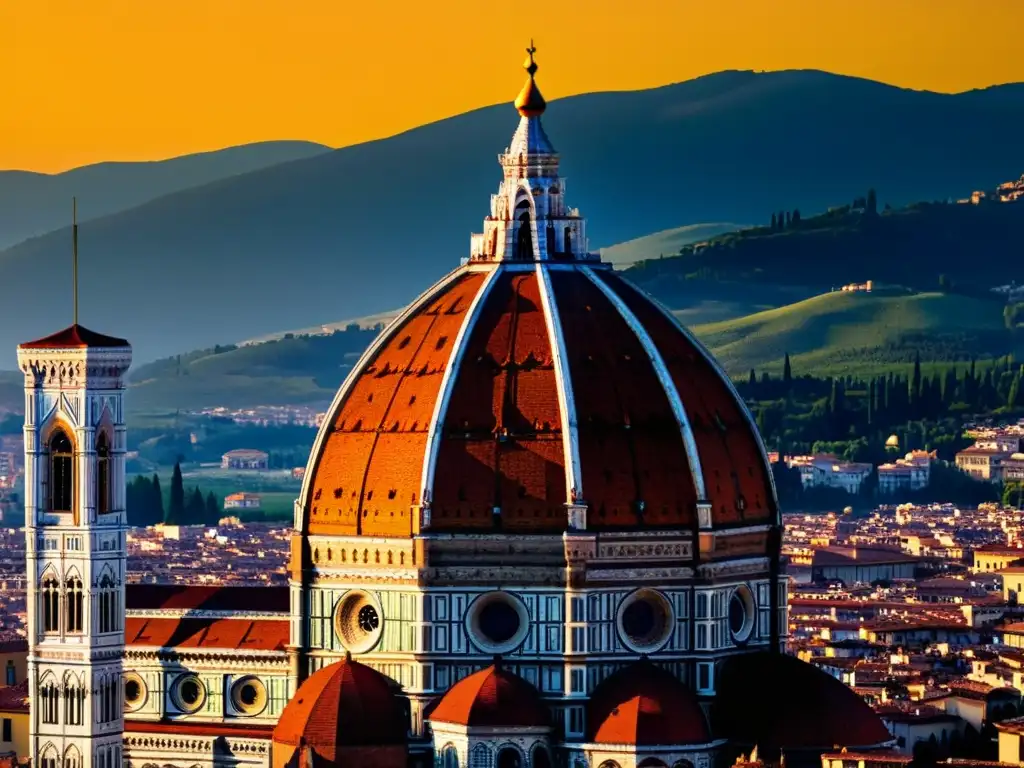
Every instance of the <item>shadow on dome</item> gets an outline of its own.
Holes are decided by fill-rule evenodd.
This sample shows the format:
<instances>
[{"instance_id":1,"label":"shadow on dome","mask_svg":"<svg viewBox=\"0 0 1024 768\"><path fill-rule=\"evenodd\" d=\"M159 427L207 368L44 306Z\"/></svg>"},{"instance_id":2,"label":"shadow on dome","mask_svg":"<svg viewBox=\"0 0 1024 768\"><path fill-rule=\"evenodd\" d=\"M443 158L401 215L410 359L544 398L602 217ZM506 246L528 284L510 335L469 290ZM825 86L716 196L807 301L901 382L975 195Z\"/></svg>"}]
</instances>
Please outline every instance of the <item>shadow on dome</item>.
<instances>
[{"instance_id":1,"label":"shadow on dome","mask_svg":"<svg viewBox=\"0 0 1024 768\"><path fill-rule=\"evenodd\" d=\"M784 752L789 763L793 752L818 752L844 747L861 750L882 747L893 738L871 707L847 686L810 664L788 655L762 652L732 657L723 664L719 677L716 697L712 711L712 721L716 735L741 748L757 747L760 753L768 755Z\"/></svg>"},{"instance_id":2,"label":"shadow on dome","mask_svg":"<svg viewBox=\"0 0 1024 768\"><path fill-rule=\"evenodd\" d=\"M714 739L700 705L694 693L672 673L646 660L642 660L620 670L605 680L595 689L587 706L587 742L602 744L634 745L640 747L707 744Z\"/></svg>"},{"instance_id":3,"label":"shadow on dome","mask_svg":"<svg viewBox=\"0 0 1024 768\"><path fill-rule=\"evenodd\" d=\"M407 703L397 693L390 678L348 657L344 660L327 666L305 680L285 708L273 733L273 768L339 768L358 765L370 768L404 768L407 764L407 735L410 722Z\"/></svg>"}]
</instances>

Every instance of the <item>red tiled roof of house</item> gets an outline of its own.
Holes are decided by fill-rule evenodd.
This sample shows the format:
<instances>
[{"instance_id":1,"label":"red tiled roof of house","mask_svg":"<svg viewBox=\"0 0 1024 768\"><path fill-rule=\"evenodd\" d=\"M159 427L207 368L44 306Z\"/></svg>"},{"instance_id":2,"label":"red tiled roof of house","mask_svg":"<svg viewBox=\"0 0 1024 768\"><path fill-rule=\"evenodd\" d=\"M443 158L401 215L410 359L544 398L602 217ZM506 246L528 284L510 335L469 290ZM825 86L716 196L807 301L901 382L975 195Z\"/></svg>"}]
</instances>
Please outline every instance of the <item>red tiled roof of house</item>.
<instances>
[{"instance_id":1,"label":"red tiled roof of house","mask_svg":"<svg viewBox=\"0 0 1024 768\"><path fill-rule=\"evenodd\" d=\"M128 584L126 588L126 610L131 611L162 610L182 610L213 611L290 613L290 592L288 586L261 586L245 587L231 586Z\"/></svg>"},{"instance_id":2,"label":"red tiled roof of house","mask_svg":"<svg viewBox=\"0 0 1024 768\"><path fill-rule=\"evenodd\" d=\"M448 723L470 727L536 727L549 726L551 722L550 712L536 688L519 676L496 664L477 672L459 681L446 692L436 704L432 704L425 716L431 721Z\"/></svg>"},{"instance_id":3,"label":"red tiled roof of house","mask_svg":"<svg viewBox=\"0 0 1024 768\"><path fill-rule=\"evenodd\" d=\"M667 745L703 744L712 740L711 732L698 700L691 690L670 672L647 661L640 661L620 670L605 680L595 689L587 706L588 742L608 744L622 744L640 747Z\"/></svg>"},{"instance_id":4,"label":"red tiled roof of house","mask_svg":"<svg viewBox=\"0 0 1024 768\"><path fill-rule=\"evenodd\" d=\"M122 348L130 346L127 340L92 331L78 324L74 324L62 330L39 339L21 344L21 349L54 349L77 348Z\"/></svg>"},{"instance_id":5,"label":"red tiled roof of house","mask_svg":"<svg viewBox=\"0 0 1024 768\"><path fill-rule=\"evenodd\" d=\"M136 646L183 649L222 649L264 651L283 651L290 642L290 624L288 620L266 619L256 620L240 619L166 618L149 618L127 617L125 629L125 641L127 646Z\"/></svg>"}]
</instances>

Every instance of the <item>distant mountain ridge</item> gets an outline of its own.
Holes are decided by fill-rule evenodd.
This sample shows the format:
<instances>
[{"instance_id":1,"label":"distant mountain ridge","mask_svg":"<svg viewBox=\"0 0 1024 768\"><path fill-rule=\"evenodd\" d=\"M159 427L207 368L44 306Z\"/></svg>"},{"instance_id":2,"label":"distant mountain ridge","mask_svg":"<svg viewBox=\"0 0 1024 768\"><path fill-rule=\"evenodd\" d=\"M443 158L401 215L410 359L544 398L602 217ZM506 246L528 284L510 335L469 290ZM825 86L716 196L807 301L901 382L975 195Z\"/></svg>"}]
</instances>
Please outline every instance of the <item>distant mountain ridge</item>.
<instances>
[{"instance_id":1,"label":"distant mountain ridge","mask_svg":"<svg viewBox=\"0 0 1024 768\"><path fill-rule=\"evenodd\" d=\"M0 170L0 250L28 238L38 236L67 225L71 215L71 198L78 195L80 220L96 218L140 205L152 199L209 182L330 151L330 147L306 141L274 141L249 144L155 161L125 162L103 162L52 174L13 170Z\"/></svg>"},{"instance_id":2,"label":"distant mountain ridge","mask_svg":"<svg viewBox=\"0 0 1024 768\"><path fill-rule=\"evenodd\" d=\"M83 322L100 330L130 336L140 362L176 352L387 311L405 304L468 254L468 235L478 229L500 177L494 155L507 145L518 120L511 107L495 105L397 135L188 189L88 223L81 229ZM954 95L912 91L813 70L772 73L726 72L647 91L588 94L552 102L544 118L547 132L562 155L568 202L587 217L592 249L691 223L723 221L764 221L780 207L815 212L874 186L882 203L948 198L1019 174L1024 160L1024 134L982 128L1024 123L1024 86L1012 85ZM0 305L20 321L0 329L0 350L62 323L60 302L41 308L36 287L47 283L49 295L63 295L59 276L67 271L69 233L61 230L0 252Z\"/></svg>"}]
</instances>

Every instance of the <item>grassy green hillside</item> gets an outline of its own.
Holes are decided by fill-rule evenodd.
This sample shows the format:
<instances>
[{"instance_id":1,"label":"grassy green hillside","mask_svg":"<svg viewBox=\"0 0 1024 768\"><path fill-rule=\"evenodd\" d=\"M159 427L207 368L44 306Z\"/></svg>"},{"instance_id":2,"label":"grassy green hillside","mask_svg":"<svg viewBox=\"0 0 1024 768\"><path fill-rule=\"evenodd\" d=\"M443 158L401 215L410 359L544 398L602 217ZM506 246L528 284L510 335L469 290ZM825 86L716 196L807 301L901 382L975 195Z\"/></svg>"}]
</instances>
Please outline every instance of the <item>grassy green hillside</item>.
<instances>
[{"instance_id":1,"label":"grassy green hillside","mask_svg":"<svg viewBox=\"0 0 1024 768\"><path fill-rule=\"evenodd\" d=\"M684 246L676 257L644 261L625 271L629 278L671 306L685 306L695 296L717 296L728 286L742 285L750 295L765 292L770 296L783 287L805 292L802 298L846 284L871 280L925 291L937 289L942 274L955 285L981 293L1012 281L1024 283L1024 259L1014 258L1024 237L1024 204L963 205L940 203L921 203L874 215L843 208L800 221L799 225L779 231L761 227L721 235L700 246Z\"/></svg>"},{"instance_id":2,"label":"grassy green hillside","mask_svg":"<svg viewBox=\"0 0 1024 768\"><path fill-rule=\"evenodd\" d=\"M745 228L744 226L730 223L707 223L683 226L665 230L601 249L602 258L614 264L619 268L631 266L641 261L676 255L684 246L706 241L714 237Z\"/></svg>"},{"instance_id":3,"label":"grassy green hillside","mask_svg":"<svg viewBox=\"0 0 1024 768\"><path fill-rule=\"evenodd\" d=\"M129 408L136 412L156 413L216 406L237 407L260 405L298 404L330 400L341 381L378 332L372 329L348 328L329 335L311 336L287 336L278 340L243 346L218 347L160 360L140 367L130 374L131 386Z\"/></svg>"},{"instance_id":4,"label":"grassy green hillside","mask_svg":"<svg viewBox=\"0 0 1024 768\"><path fill-rule=\"evenodd\" d=\"M803 373L844 373L857 374L888 371L912 364L917 353L925 363L942 364L1003 356L1024 348L1024 339L1005 329L1002 302L954 294L934 293L850 293L838 291L733 320L695 326L693 330L735 377L751 369L780 370L787 351L795 368Z\"/></svg>"}]
</instances>

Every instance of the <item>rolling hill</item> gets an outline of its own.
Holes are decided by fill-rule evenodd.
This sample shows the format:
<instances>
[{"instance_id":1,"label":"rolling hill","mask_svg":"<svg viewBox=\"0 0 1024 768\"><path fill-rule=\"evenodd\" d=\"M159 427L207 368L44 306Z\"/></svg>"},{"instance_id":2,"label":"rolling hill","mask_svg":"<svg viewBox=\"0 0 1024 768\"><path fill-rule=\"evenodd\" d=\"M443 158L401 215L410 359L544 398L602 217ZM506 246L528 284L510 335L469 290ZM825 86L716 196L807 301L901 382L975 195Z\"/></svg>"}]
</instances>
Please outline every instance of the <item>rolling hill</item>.
<instances>
[{"instance_id":1,"label":"rolling hill","mask_svg":"<svg viewBox=\"0 0 1024 768\"><path fill-rule=\"evenodd\" d=\"M944 293L911 293L893 290L868 294L837 291L729 321L690 326L735 377L745 376L749 369L779 371L787 351L797 373L832 374L888 371L911 365L917 353L928 366L1024 353L1024 338L1005 329L1001 301ZM352 326L329 335L291 336L264 343L203 350L141 366L132 372L128 407L135 413L155 414L217 406L234 407L329 402L348 371L376 335L376 330Z\"/></svg>"},{"instance_id":2,"label":"rolling hill","mask_svg":"<svg viewBox=\"0 0 1024 768\"><path fill-rule=\"evenodd\" d=\"M1004 325L1002 301L937 292L912 294L877 292L869 293L836 291L737 319L695 326L691 329L712 351L733 376L741 376L750 369L781 371L783 358L788 352L795 372L834 375L889 371L913 364L917 353L925 363L950 363L997 357L1024 351L1024 336L1012 334Z\"/></svg>"},{"instance_id":3,"label":"rolling hill","mask_svg":"<svg viewBox=\"0 0 1024 768\"><path fill-rule=\"evenodd\" d=\"M500 176L493 159L515 129L516 114L506 104L472 112L388 138L194 187L91 222L81 228L82 322L99 330L131 336L139 362L174 352L377 313L403 305L467 254L469 232L477 230ZM1015 84L952 96L903 89L809 70L775 73L727 72L648 91L581 95L552 103L545 118L547 132L561 150L570 203L587 215L592 248L613 244L693 222L764 221L778 207L816 211L874 186L892 204L947 197L1019 174L1024 134L993 127L1022 124L1024 88ZM19 321L0 327L0 349L12 350L17 341L49 332L69 318L68 232L64 229L0 252L0 306Z\"/></svg>"},{"instance_id":4,"label":"rolling hill","mask_svg":"<svg viewBox=\"0 0 1024 768\"><path fill-rule=\"evenodd\" d=\"M57 174L48 174L10 170L0 171L0 248L5 248L27 239L67 226L70 220L72 196L79 197L79 220L96 218L137 206L155 198L220 179L327 152L330 148L316 143L300 141L277 141L256 143L151 162L106 162L77 168Z\"/></svg>"},{"instance_id":5,"label":"rolling hill","mask_svg":"<svg viewBox=\"0 0 1024 768\"><path fill-rule=\"evenodd\" d=\"M716 236L747 228L740 225L729 223L695 224L673 228L641 237L612 246L600 249L603 260L610 262L618 268L630 267L638 262L676 255L684 246L708 240Z\"/></svg>"},{"instance_id":6,"label":"rolling hill","mask_svg":"<svg viewBox=\"0 0 1024 768\"><path fill-rule=\"evenodd\" d=\"M685 306L694 300L726 291L745 291L747 296L760 296L764 303L777 306L793 301L779 300L780 291L809 296L848 284L867 280L904 286L921 291L935 290L942 276L954 284L981 294L993 287L1024 282L1024 260L1016 257L1024 238L1024 202L975 205L938 203L919 203L875 215L841 208L803 221L781 232L764 227L728 233L713 238L703 247L683 246L679 256L642 262L625 271L631 279L672 306Z\"/></svg>"}]
</instances>

